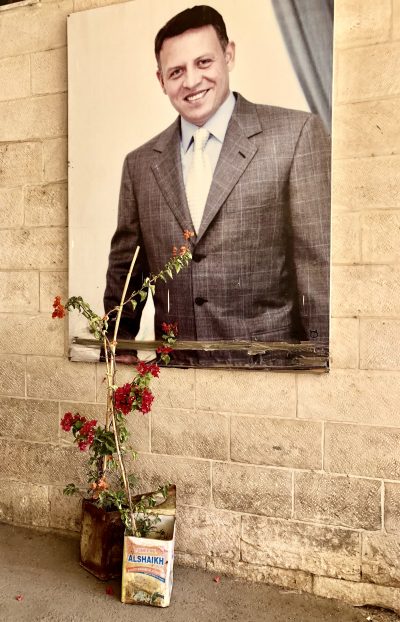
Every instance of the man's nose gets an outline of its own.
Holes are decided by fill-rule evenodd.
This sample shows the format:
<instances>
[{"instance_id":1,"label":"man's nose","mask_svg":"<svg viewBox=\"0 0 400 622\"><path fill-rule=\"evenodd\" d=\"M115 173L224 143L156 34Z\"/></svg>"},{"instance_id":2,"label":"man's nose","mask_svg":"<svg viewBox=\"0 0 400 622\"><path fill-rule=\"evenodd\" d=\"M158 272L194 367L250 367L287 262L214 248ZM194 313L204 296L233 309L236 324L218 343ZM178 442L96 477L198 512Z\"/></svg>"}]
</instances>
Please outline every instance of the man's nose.
<instances>
[{"instance_id":1,"label":"man's nose","mask_svg":"<svg viewBox=\"0 0 400 622\"><path fill-rule=\"evenodd\" d=\"M188 89L192 89L198 85L201 81L202 77L201 72L197 67L192 67L194 68L187 68L186 72L185 73L184 86Z\"/></svg>"}]
</instances>

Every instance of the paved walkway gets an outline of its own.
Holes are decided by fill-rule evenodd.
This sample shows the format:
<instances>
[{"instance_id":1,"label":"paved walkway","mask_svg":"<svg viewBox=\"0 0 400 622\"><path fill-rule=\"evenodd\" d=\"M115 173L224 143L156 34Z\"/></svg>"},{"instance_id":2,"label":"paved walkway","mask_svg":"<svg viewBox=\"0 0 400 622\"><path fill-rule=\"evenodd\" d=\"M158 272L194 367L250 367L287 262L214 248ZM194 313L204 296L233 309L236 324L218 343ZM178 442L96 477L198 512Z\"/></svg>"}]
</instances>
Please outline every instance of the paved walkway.
<instances>
[{"instance_id":1,"label":"paved walkway","mask_svg":"<svg viewBox=\"0 0 400 622\"><path fill-rule=\"evenodd\" d=\"M122 622L126 621L155 622L364 622L393 622L400 619L393 614L369 608L354 608L339 602L315 597L260 584L252 584L224 577L217 584L213 579L213 575L204 571L176 567L172 602L169 608L163 609L121 604L119 581L104 583L96 579L80 567L78 561L78 542L75 536L48 534L23 528L0 524L0 622ZM106 594L106 587L112 587L112 594Z\"/></svg>"}]
</instances>

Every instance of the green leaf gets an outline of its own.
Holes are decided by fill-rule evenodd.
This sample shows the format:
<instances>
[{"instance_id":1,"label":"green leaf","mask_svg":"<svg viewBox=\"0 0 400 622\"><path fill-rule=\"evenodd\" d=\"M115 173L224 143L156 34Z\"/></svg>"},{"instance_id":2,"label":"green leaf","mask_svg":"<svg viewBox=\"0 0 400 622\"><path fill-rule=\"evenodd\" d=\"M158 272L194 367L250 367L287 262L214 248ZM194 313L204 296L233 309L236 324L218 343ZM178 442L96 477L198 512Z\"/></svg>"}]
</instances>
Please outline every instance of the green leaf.
<instances>
[{"instance_id":1,"label":"green leaf","mask_svg":"<svg viewBox=\"0 0 400 622\"><path fill-rule=\"evenodd\" d=\"M131 300L131 302L133 310L137 307L137 301L135 300Z\"/></svg>"},{"instance_id":2,"label":"green leaf","mask_svg":"<svg viewBox=\"0 0 400 622\"><path fill-rule=\"evenodd\" d=\"M149 284L149 288L152 294L154 295L155 293L155 285L153 284Z\"/></svg>"},{"instance_id":3,"label":"green leaf","mask_svg":"<svg viewBox=\"0 0 400 622\"><path fill-rule=\"evenodd\" d=\"M140 293L140 300L141 302L145 300L147 297L147 293L149 293L145 290L140 290L139 295Z\"/></svg>"},{"instance_id":4,"label":"green leaf","mask_svg":"<svg viewBox=\"0 0 400 622\"><path fill-rule=\"evenodd\" d=\"M80 492L78 487L73 483L69 483L65 488L64 487L63 494L67 496L71 496Z\"/></svg>"}]
</instances>

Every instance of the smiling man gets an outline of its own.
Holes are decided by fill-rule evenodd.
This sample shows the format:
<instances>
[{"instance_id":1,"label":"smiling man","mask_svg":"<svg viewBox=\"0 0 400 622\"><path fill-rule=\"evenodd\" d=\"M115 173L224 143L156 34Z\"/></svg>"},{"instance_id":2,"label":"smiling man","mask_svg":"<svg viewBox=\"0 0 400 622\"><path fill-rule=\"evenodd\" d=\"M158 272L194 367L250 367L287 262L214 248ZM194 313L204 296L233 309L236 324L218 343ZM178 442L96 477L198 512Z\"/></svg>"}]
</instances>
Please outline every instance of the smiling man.
<instances>
[{"instance_id":1,"label":"smiling man","mask_svg":"<svg viewBox=\"0 0 400 622\"><path fill-rule=\"evenodd\" d=\"M250 103L239 94L230 92L229 75L234 66L235 46L228 38L222 15L212 8L202 5L185 10L171 19L157 34L155 41L158 81L179 116L169 128L127 156L123 168L117 229L112 240L105 298L105 311L118 304L134 248L139 244L141 249L129 289L136 289L146 274L157 273L170 256L172 246L180 243L183 229L195 231L191 266L170 283L157 285L155 298L155 338L160 338L162 321L178 322L180 339L205 341L236 340L274 342L312 341L327 343L329 330L330 143L321 122L314 114ZM269 357L250 357L242 353L217 352L175 353L176 364L235 365L268 364ZM142 308L138 306L123 317L123 337L134 337L138 332Z\"/></svg>"}]
</instances>

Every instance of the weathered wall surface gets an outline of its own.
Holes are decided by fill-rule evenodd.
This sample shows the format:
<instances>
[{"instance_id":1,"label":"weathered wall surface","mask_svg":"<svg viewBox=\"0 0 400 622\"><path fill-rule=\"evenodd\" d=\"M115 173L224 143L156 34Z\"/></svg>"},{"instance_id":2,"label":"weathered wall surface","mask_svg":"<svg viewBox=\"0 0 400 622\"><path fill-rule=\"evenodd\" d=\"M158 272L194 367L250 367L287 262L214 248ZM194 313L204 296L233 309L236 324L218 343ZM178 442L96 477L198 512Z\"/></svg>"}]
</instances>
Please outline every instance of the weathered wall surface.
<instances>
[{"instance_id":1,"label":"weathered wall surface","mask_svg":"<svg viewBox=\"0 0 400 622\"><path fill-rule=\"evenodd\" d=\"M135 444L141 454L136 466L144 490L168 479L177 483L180 499L178 549L180 562L340 598L400 608L400 417L399 412L400 378L400 0L336 0L336 61L335 74L332 315L332 370L327 376L204 370L164 370L158 383L155 407L151 417L135 417ZM55 293L65 294L67 279L67 128L66 21L68 13L108 3L97 0L47 0L38 5L0 11L0 350L0 520L49 528L78 529L79 515L76 502L61 496L64 484L82 478L82 457L59 427L60 414L70 409L102 418L104 395L102 367L67 362L64 322L51 320L51 303ZM126 369L119 375L121 383L128 377Z\"/></svg>"}]
</instances>

